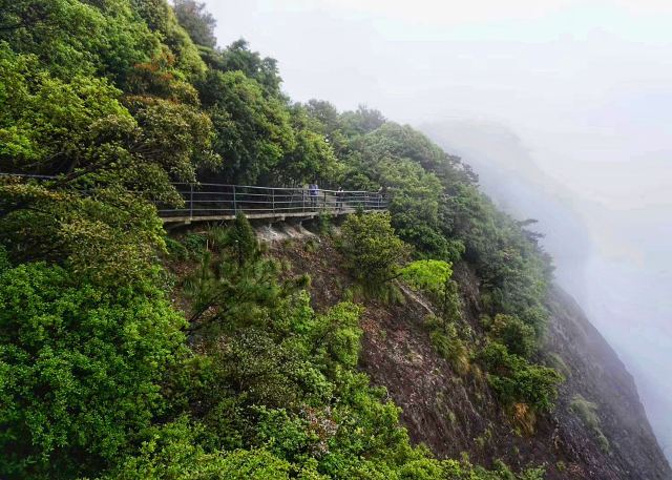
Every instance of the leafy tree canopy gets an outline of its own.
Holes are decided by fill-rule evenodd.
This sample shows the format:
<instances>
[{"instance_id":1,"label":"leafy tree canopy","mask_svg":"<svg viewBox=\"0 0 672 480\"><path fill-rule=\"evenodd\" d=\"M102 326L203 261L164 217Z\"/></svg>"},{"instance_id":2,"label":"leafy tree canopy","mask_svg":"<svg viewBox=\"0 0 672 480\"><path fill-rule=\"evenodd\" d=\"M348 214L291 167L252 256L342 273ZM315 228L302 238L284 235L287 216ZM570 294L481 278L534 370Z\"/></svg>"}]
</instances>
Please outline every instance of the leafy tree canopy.
<instances>
[{"instance_id":1,"label":"leafy tree canopy","mask_svg":"<svg viewBox=\"0 0 672 480\"><path fill-rule=\"evenodd\" d=\"M275 96L280 96L280 86L282 82L278 69L276 60L269 57L263 57L257 52L251 50L247 41L243 39L239 39L224 49L216 52L209 57L209 63L213 69L225 72L239 71L249 78L258 82L262 87L265 93Z\"/></svg>"},{"instance_id":2,"label":"leafy tree canopy","mask_svg":"<svg viewBox=\"0 0 672 480\"><path fill-rule=\"evenodd\" d=\"M205 79L198 85L202 100L212 119L216 135L213 148L223 159L223 174L237 184L255 184L262 176L271 172L278 164L284 156L295 148L295 135L291 127L289 110L279 99L265 96L263 90L257 82L247 77L240 71L223 73L219 71L210 71Z\"/></svg>"}]
</instances>

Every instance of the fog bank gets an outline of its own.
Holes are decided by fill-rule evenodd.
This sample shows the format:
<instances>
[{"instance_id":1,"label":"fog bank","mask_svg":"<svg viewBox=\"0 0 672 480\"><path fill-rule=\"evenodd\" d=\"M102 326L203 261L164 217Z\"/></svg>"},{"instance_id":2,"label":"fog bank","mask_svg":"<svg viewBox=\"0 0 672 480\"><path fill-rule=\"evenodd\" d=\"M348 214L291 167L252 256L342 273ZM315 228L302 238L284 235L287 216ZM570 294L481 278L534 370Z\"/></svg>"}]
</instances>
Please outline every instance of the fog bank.
<instances>
[{"instance_id":1,"label":"fog bank","mask_svg":"<svg viewBox=\"0 0 672 480\"><path fill-rule=\"evenodd\" d=\"M556 281L579 301L591 320L617 351L634 377L651 423L668 458L670 454L672 423L670 398L672 391L668 378L672 331L669 320L672 307L669 291L672 281L669 266L672 251L664 240L669 233L669 211L654 209L636 210L634 214L584 199L569 186L563 185L539 169L534 157L515 134L502 125L463 121L450 121L420 126L428 135L447 149L459 154L479 172L481 186L500 207L520 219L533 218L540 220L534 227L545 235L542 244L554 256ZM641 194L641 186L632 181L632 195Z\"/></svg>"}]
</instances>

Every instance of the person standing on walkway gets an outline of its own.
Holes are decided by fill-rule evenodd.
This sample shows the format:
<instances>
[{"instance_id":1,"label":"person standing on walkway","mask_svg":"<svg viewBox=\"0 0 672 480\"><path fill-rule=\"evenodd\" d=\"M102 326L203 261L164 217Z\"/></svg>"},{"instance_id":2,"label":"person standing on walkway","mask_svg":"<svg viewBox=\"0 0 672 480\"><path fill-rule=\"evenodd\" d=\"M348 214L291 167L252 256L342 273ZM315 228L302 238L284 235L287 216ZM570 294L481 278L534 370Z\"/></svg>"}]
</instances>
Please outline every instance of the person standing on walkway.
<instances>
[{"instance_id":1,"label":"person standing on walkway","mask_svg":"<svg viewBox=\"0 0 672 480\"><path fill-rule=\"evenodd\" d=\"M378 189L377 194L377 203L376 208L380 210L383 203L386 198L387 192L387 187L383 185Z\"/></svg>"},{"instance_id":2,"label":"person standing on walkway","mask_svg":"<svg viewBox=\"0 0 672 480\"><path fill-rule=\"evenodd\" d=\"M337 191L336 194L336 204L337 210L341 210L343 206L343 198L344 192L341 186L339 186Z\"/></svg>"},{"instance_id":3,"label":"person standing on walkway","mask_svg":"<svg viewBox=\"0 0 672 480\"><path fill-rule=\"evenodd\" d=\"M309 191L311 206L311 208L316 208L318 202L319 188L316 182L314 183L309 185Z\"/></svg>"}]
</instances>

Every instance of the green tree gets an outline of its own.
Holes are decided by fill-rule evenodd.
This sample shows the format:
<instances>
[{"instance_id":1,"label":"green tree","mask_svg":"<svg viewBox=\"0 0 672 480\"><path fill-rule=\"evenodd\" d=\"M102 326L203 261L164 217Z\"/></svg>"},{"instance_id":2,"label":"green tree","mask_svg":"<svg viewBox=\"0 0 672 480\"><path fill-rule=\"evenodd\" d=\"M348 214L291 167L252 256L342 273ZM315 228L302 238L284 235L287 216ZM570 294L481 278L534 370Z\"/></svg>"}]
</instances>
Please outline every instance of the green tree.
<instances>
[{"instance_id":1,"label":"green tree","mask_svg":"<svg viewBox=\"0 0 672 480\"><path fill-rule=\"evenodd\" d=\"M341 127L347 136L363 135L374 131L380 127L387 121L381 112L375 109L371 109L364 105L359 105L357 110L345 112L341 116Z\"/></svg>"},{"instance_id":2,"label":"green tree","mask_svg":"<svg viewBox=\"0 0 672 480\"><path fill-rule=\"evenodd\" d=\"M548 313L543 304L552 270L548 256L531 241L518 223L502 212L497 210L492 202L484 196L472 185L463 184L456 187L452 195L445 200L442 216L445 220L443 229L446 235L452 235L461 239L465 247L464 258L473 265L482 281L484 303L490 314L503 313L515 315L534 328L538 336L543 332Z\"/></svg>"},{"instance_id":3,"label":"green tree","mask_svg":"<svg viewBox=\"0 0 672 480\"><path fill-rule=\"evenodd\" d=\"M36 56L16 54L5 44L0 44L0 70L3 80L0 86L0 97L4 106L0 118L0 164L7 168L21 169L24 173L37 173L50 174L71 171L79 166L87 167L89 163L112 161L106 159L120 146L118 136L130 134L135 126L134 121L129 113L120 102L121 92L104 79L78 76L65 81L54 77L43 71Z\"/></svg>"},{"instance_id":4,"label":"green tree","mask_svg":"<svg viewBox=\"0 0 672 480\"><path fill-rule=\"evenodd\" d=\"M144 442L136 455L126 457L119 466L113 469L98 480L156 480L169 478L176 480L262 480L289 479L293 469L289 463L265 450L238 450L231 452L217 451L208 453L199 443L199 435L203 435L203 429L198 425L192 425L183 417L176 421L154 429L150 432L149 439Z\"/></svg>"},{"instance_id":5,"label":"green tree","mask_svg":"<svg viewBox=\"0 0 672 480\"><path fill-rule=\"evenodd\" d=\"M228 231L225 241L225 245L231 249L238 268L242 268L247 263L257 260L259 249L255 231L244 214L239 212L236 216L234 223Z\"/></svg>"},{"instance_id":6,"label":"green tree","mask_svg":"<svg viewBox=\"0 0 672 480\"><path fill-rule=\"evenodd\" d=\"M194 0L174 0L173 7L179 23L188 33L191 38L196 44L214 48L217 42L214 32L217 23L215 19L206 9L205 3L198 2Z\"/></svg>"},{"instance_id":7,"label":"green tree","mask_svg":"<svg viewBox=\"0 0 672 480\"><path fill-rule=\"evenodd\" d=\"M10 256L14 262L24 262L42 259L66 265L74 272L98 284L112 284L146 278L156 272L155 261L157 254L164 249L162 224L152 205L122 190L102 188L96 189L94 195L84 197L80 192L55 191L33 182L24 182L10 178L2 178L0 182L0 210L7 212L0 223L0 242L5 245Z\"/></svg>"},{"instance_id":8,"label":"green tree","mask_svg":"<svg viewBox=\"0 0 672 480\"><path fill-rule=\"evenodd\" d=\"M319 125L310 119L305 108L299 105L295 105L290 109L292 126L296 141L293 149L287 152L279 163L274 169L271 175L279 184L288 185L302 185L310 182L316 178L320 178L320 183L335 184L339 168L338 161L330 144L324 134L319 132Z\"/></svg>"},{"instance_id":9,"label":"green tree","mask_svg":"<svg viewBox=\"0 0 672 480\"><path fill-rule=\"evenodd\" d=\"M459 256L459 250L441 232L439 212L443 196L443 189L440 179L433 173L426 170L416 159L426 154L425 150L415 151L410 144L407 148L399 148L403 139L396 138L400 130L384 124L377 129L356 139L353 143L354 152L347 159L356 178L360 178L363 171L377 184L385 187L392 216L392 223L400 238L414 246L419 254L429 258L455 261ZM370 188L363 184L356 187Z\"/></svg>"},{"instance_id":10,"label":"green tree","mask_svg":"<svg viewBox=\"0 0 672 480\"><path fill-rule=\"evenodd\" d=\"M0 70L7 79L0 88L0 97L5 97L7 107L0 116L0 137L4 140L0 149L0 164L5 169L24 173L63 174L67 176L58 184L63 185L84 175L105 174L126 187L147 192L167 192L170 178L195 181L195 169L203 165L215 165L220 159L211 151L212 127L209 117L190 105L178 103L174 97L168 101L155 96L136 96L123 98L131 113L122 103L121 92L102 79L87 77L75 77L65 81L52 77L41 69L34 56L17 55L6 48L0 48ZM153 188L141 188L143 183Z\"/></svg>"},{"instance_id":11,"label":"green tree","mask_svg":"<svg viewBox=\"0 0 672 480\"><path fill-rule=\"evenodd\" d=\"M265 318L269 309L280 308L284 299L306 284L307 278L301 277L282 282L276 281L279 271L278 262L263 256L254 231L244 214L238 214L234 223L227 229L214 229L209 232L208 239L209 250L202 252L199 268L184 280L184 291L191 302L192 312L190 316L191 329L195 330L204 327L211 327L217 330L235 328L238 322L246 324L253 324L260 318Z\"/></svg>"},{"instance_id":12,"label":"green tree","mask_svg":"<svg viewBox=\"0 0 672 480\"><path fill-rule=\"evenodd\" d=\"M129 0L134 9L147 25L162 41L160 51L156 51L149 57L170 56L181 79L187 79L191 81L201 77L206 72L206 65L200 55L199 50L186 30L181 26L173 9L166 0Z\"/></svg>"},{"instance_id":13,"label":"green tree","mask_svg":"<svg viewBox=\"0 0 672 480\"><path fill-rule=\"evenodd\" d=\"M460 319L459 300L457 289L457 284L452 279L452 264L438 260L419 260L411 263L403 268L402 273L402 278L414 288L422 291L426 293L432 298L439 308L440 315L446 324Z\"/></svg>"},{"instance_id":14,"label":"green tree","mask_svg":"<svg viewBox=\"0 0 672 480\"><path fill-rule=\"evenodd\" d=\"M509 353L505 345L497 342L490 342L480 354L480 359L488 370L488 381L493 388L504 405L510 406L516 403L525 403L538 412L546 412L552 410L554 403L557 398L557 386L564 380L563 376L553 369L530 363L522 357Z\"/></svg>"},{"instance_id":15,"label":"green tree","mask_svg":"<svg viewBox=\"0 0 672 480\"><path fill-rule=\"evenodd\" d=\"M9 42L17 53L38 55L42 65L46 65L54 76L63 80L78 75L99 75L109 77L115 81L123 82L126 72L136 63L148 60L159 48L159 40L142 21L138 21L127 0L109 0L102 2L87 2L64 0L22 0L15 2L2 1L3 18L0 39Z\"/></svg>"},{"instance_id":16,"label":"green tree","mask_svg":"<svg viewBox=\"0 0 672 480\"><path fill-rule=\"evenodd\" d=\"M263 57L257 52L251 50L247 41L243 39L239 39L224 49L219 51L214 51L206 54L206 58L212 69L223 72L231 72L240 71L247 77L256 81L262 88L265 93L271 96L281 97L280 88L282 80L279 74L276 60L269 57Z\"/></svg>"},{"instance_id":17,"label":"green tree","mask_svg":"<svg viewBox=\"0 0 672 480\"><path fill-rule=\"evenodd\" d=\"M346 155L350 146L350 142L343 130L343 126L341 120L341 115L335 107L330 103L326 101L312 99L304 106L309 117L313 122L313 129L318 132L324 135L325 139L329 144L339 159Z\"/></svg>"},{"instance_id":18,"label":"green tree","mask_svg":"<svg viewBox=\"0 0 672 480\"><path fill-rule=\"evenodd\" d=\"M439 319L432 315L425 322L430 331L430 339L440 355L447 359L455 371L460 374L466 374L469 369L469 352L458 333L457 322L461 319L460 306L457 283L452 280L452 265L444 261L432 260L422 260L411 263L402 269L402 277L412 288L422 291L431 299L438 308Z\"/></svg>"},{"instance_id":19,"label":"green tree","mask_svg":"<svg viewBox=\"0 0 672 480\"><path fill-rule=\"evenodd\" d=\"M342 226L341 248L346 257L348 270L359 280L374 288L380 287L391 280L401 275L400 266L409 256L410 250L395 234L390 222L390 215L386 213L360 213L348 217Z\"/></svg>"}]
</instances>

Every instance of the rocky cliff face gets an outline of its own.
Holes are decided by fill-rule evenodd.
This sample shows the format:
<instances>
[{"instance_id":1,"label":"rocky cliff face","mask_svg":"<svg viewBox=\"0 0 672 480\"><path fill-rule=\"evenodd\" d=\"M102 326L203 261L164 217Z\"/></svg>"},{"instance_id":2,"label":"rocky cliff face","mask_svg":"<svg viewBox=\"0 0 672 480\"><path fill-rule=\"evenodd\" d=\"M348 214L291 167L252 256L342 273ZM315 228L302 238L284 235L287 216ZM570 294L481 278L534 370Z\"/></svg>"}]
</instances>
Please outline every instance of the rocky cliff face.
<instances>
[{"instance_id":1,"label":"rocky cliff face","mask_svg":"<svg viewBox=\"0 0 672 480\"><path fill-rule=\"evenodd\" d=\"M548 479L651 480L672 480L672 473L655 439L638 397L634 383L617 356L570 297L555 287L549 294L548 305L552 313L546 345L542 354L543 361L562 371L567 378L561 389L556 410L553 414L537 418L533 433L525 433L510 412L504 411L492 395L484 373L474 364L467 374L454 372L450 364L435 352L423 323L432 307L424 298L404 289L402 302L392 303L366 300L362 326L365 332L360 366L371 378L374 384L386 387L392 400L403 409L402 419L415 442L427 444L438 456L456 458L466 452L473 462L488 465L499 458L515 469L545 464ZM310 273L315 307L319 310L339 301L344 290L352 283L340 267L340 258L330 241L313 237L310 248L305 248L305 239L272 243L271 253L291 264L293 273ZM455 278L461 286L465 327L475 339L481 338L479 281L466 263L455 267Z\"/></svg>"},{"instance_id":2,"label":"rocky cliff face","mask_svg":"<svg viewBox=\"0 0 672 480\"><path fill-rule=\"evenodd\" d=\"M599 333L590 323L581 309L571 297L556 287L549 295L548 304L552 313L546 350L559 356L564 363L567 379L561 390L561 395L555 415L562 446L581 468L580 478L611 479L672 479L672 472L656 440L641 403L633 380L616 354ZM580 413L583 400L592 403L597 424L589 425Z\"/></svg>"}]
</instances>

